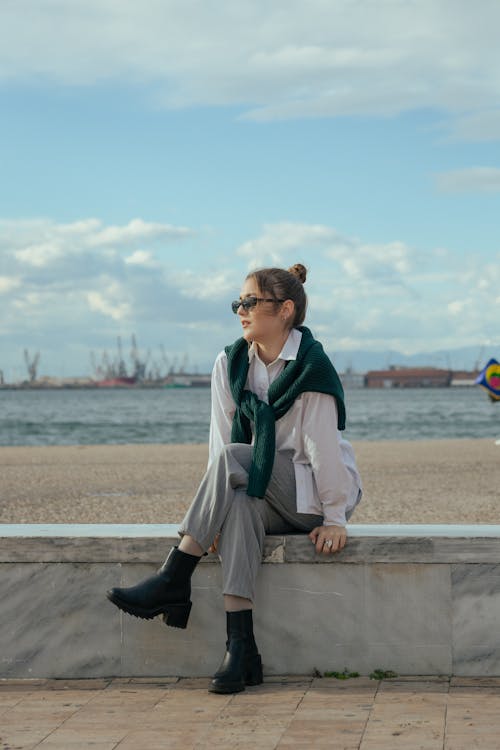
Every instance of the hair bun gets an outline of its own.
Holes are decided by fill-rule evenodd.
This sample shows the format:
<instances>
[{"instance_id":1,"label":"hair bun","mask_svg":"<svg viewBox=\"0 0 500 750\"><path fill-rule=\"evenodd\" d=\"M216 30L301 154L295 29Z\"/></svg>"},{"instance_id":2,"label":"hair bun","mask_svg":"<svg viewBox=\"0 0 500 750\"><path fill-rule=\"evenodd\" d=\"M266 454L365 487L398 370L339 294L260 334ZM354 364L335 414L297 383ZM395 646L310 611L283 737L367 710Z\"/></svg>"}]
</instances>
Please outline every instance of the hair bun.
<instances>
[{"instance_id":1,"label":"hair bun","mask_svg":"<svg viewBox=\"0 0 500 750\"><path fill-rule=\"evenodd\" d=\"M303 284L305 283L307 275L307 270L303 264L297 263L288 269L288 272L297 277L299 281Z\"/></svg>"}]
</instances>

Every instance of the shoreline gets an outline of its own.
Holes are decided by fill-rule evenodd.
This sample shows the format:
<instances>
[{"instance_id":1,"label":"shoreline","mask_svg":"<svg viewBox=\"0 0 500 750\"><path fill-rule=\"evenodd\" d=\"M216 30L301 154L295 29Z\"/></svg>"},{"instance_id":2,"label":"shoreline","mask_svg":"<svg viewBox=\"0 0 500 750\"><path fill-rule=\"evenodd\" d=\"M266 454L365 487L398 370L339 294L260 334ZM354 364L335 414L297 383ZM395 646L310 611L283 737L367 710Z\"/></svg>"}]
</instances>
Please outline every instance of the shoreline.
<instances>
[{"instance_id":1,"label":"shoreline","mask_svg":"<svg viewBox=\"0 0 500 750\"><path fill-rule=\"evenodd\" d=\"M182 519L205 471L208 453L208 444L150 444L42 446L0 446L0 470L2 474L2 488L0 502L0 523L177 523ZM495 445L495 438L457 438L402 441L352 441L364 487L364 497L349 523L498 523L500 518L500 445Z\"/></svg>"}]
</instances>

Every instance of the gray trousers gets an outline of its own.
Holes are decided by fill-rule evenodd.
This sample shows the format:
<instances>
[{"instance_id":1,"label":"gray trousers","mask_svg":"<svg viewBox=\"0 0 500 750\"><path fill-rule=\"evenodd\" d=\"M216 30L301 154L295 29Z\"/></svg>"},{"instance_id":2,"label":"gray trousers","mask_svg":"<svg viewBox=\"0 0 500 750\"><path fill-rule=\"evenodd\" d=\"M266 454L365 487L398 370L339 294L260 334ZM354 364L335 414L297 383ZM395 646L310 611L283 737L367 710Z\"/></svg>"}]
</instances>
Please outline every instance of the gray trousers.
<instances>
[{"instance_id":1,"label":"gray trousers","mask_svg":"<svg viewBox=\"0 0 500 750\"><path fill-rule=\"evenodd\" d=\"M255 584L262 557L265 533L276 534L297 531L308 532L324 522L321 515L298 513L296 509L295 477L291 451L276 453L272 475L264 498L249 497L246 492L252 456L252 445L233 443L225 446L207 470L194 499L179 529L179 536L187 534L193 537L205 552L210 547L217 533L220 533L217 550L221 560L223 580L223 593L254 600Z\"/></svg>"}]
</instances>

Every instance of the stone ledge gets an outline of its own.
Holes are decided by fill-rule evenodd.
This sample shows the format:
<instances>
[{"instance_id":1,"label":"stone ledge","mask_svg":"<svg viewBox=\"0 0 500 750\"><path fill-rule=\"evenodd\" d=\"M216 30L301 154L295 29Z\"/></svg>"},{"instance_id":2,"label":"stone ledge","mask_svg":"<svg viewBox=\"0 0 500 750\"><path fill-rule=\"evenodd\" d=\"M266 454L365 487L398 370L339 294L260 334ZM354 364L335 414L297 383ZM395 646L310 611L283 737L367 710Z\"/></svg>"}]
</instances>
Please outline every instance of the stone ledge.
<instances>
[{"instance_id":1,"label":"stone ledge","mask_svg":"<svg viewBox=\"0 0 500 750\"><path fill-rule=\"evenodd\" d=\"M316 670L328 671L348 668L367 676L377 667L405 675L421 674L500 677L500 639L497 626L500 616L500 526L357 525L351 524L347 549L335 556L317 555L307 534L267 536L264 565L258 576L255 600L255 627L267 675L311 674ZM219 662L225 627L222 593L222 570L215 555L205 557L192 578L193 607L188 630L166 628L160 618L147 622L123 615L105 599L105 591L113 585L130 586L152 572L178 538L176 525L0 525L0 676L14 678L200 677L213 674Z\"/></svg>"},{"instance_id":2,"label":"stone ledge","mask_svg":"<svg viewBox=\"0 0 500 750\"><path fill-rule=\"evenodd\" d=\"M266 537L263 562L268 564L297 563L341 564L350 563L500 563L500 525L400 525L396 524L376 525L352 524L348 528L348 544L342 552L334 556L317 554L307 534L271 535ZM105 562L156 563L163 558L168 548L179 541L177 524L116 524L0 524L0 563L57 562L100 563ZM216 562L217 556L212 554L203 558L203 562Z\"/></svg>"}]
</instances>

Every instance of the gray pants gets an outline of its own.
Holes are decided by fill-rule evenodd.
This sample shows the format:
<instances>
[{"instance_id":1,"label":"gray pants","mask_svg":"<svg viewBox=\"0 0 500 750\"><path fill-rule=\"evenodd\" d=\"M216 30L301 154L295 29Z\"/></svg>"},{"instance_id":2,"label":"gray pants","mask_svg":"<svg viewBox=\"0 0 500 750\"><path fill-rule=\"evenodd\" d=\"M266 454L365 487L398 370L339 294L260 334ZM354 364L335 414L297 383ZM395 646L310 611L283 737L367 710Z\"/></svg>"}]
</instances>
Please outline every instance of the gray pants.
<instances>
[{"instance_id":1,"label":"gray pants","mask_svg":"<svg viewBox=\"0 0 500 750\"><path fill-rule=\"evenodd\" d=\"M210 546L219 532L218 553L221 559L223 579L223 593L254 600L255 582L262 558L265 533L276 534L297 531L308 532L324 522L321 515L298 513L296 509L295 477L291 451L276 453L272 475L264 498L249 497L246 492L252 456L252 445L235 443L225 446L210 466L205 475L179 530L181 536L187 534L193 537L205 552Z\"/></svg>"}]
</instances>

